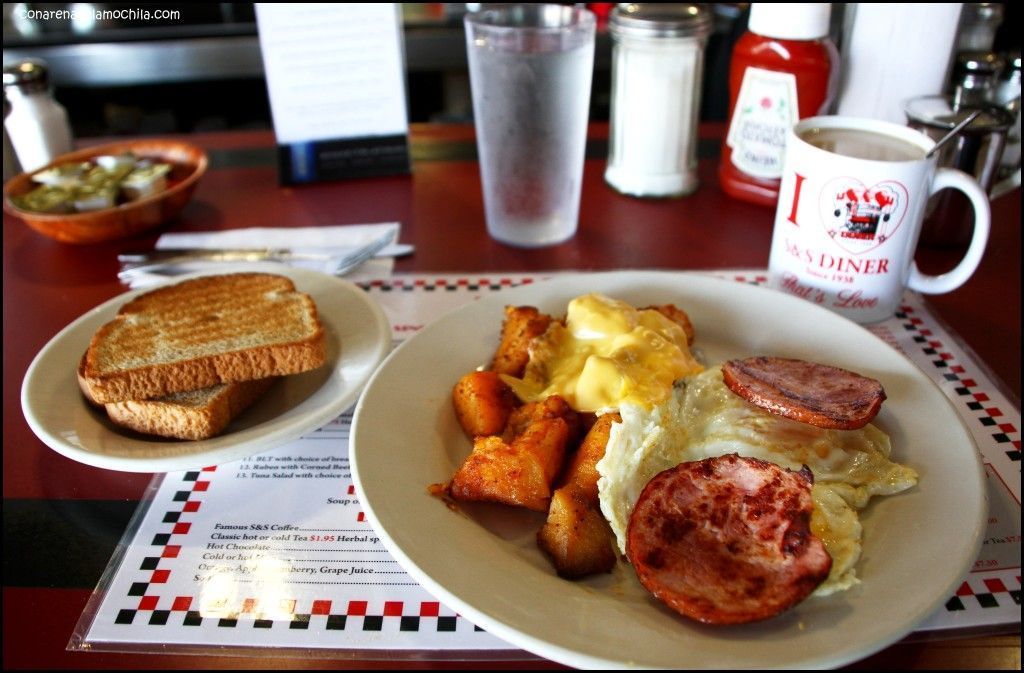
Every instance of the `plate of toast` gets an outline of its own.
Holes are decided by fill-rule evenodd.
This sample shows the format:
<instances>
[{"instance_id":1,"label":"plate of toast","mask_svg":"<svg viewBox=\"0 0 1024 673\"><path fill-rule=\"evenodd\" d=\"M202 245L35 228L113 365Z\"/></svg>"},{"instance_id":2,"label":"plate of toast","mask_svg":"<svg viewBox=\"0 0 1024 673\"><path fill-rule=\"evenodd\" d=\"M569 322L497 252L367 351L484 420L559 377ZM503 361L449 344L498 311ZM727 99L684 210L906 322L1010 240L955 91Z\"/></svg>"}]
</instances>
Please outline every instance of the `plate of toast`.
<instances>
[{"instance_id":1,"label":"plate of toast","mask_svg":"<svg viewBox=\"0 0 1024 673\"><path fill-rule=\"evenodd\" d=\"M88 312L57 334L39 353L28 368L22 387L22 408L30 428L45 444L64 456L95 467L130 472L164 472L202 468L237 460L279 446L323 426L355 403L366 382L391 349L391 327L382 310L360 287L335 276L289 266L186 276L159 287L125 293Z\"/></svg>"}]
</instances>

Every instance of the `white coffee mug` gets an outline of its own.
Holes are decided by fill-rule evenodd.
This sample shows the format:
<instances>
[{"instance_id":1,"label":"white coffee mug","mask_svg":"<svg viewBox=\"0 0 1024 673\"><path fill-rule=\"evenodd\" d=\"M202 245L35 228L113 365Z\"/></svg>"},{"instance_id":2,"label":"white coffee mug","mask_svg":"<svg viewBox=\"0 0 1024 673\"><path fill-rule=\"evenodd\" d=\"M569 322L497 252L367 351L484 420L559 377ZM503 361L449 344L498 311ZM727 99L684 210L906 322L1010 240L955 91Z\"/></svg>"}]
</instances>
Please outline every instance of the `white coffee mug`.
<instances>
[{"instance_id":1,"label":"white coffee mug","mask_svg":"<svg viewBox=\"0 0 1024 673\"><path fill-rule=\"evenodd\" d=\"M770 285L823 305L859 323L877 322L894 315L906 287L928 294L946 293L962 285L977 269L989 237L990 211L987 197L973 178L958 170L936 167L936 157L925 157L935 141L915 130L889 122L840 116L822 116L801 120L789 131L769 263ZM914 257L929 196L947 187L961 190L971 201L975 215L973 236L964 258L953 270L938 276L925 275L915 266Z\"/></svg>"}]
</instances>

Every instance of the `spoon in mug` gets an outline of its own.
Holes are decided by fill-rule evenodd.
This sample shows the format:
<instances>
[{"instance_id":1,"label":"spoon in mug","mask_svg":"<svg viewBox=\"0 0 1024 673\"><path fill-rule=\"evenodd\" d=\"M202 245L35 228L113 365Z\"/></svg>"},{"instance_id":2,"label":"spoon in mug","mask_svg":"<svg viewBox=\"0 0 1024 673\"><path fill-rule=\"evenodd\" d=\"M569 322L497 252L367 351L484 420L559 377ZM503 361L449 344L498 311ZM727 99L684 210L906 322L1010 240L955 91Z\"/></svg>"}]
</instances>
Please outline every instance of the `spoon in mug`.
<instances>
[{"instance_id":1,"label":"spoon in mug","mask_svg":"<svg viewBox=\"0 0 1024 673\"><path fill-rule=\"evenodd\" d=\"M928 158L935 154L938 150L956 136L962 130L975 120L981 114L982 110L975 110L950 130L947 134L937 141L933 147L926 153L925 158Z\"/></svg>"}]
</instances>

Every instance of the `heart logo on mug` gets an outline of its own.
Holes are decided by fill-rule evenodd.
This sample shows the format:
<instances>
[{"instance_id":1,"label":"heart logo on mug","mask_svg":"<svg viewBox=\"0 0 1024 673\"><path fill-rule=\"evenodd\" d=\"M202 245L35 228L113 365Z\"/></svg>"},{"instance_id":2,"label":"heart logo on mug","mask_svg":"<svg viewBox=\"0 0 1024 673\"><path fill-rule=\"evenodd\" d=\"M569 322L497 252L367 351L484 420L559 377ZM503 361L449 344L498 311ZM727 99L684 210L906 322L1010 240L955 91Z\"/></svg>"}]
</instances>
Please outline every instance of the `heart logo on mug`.
<instances>
[{"instance_id":1,"label":"heart logo on mug","mask_svg":"<svg viewBox=\"0 0 1024 673\"><path fill-rule=\"evenodd\" d=\"M908 190L901 183L894 181L883 181L869 187L856 178L840 177L825 184L819 197L821 221L829 237L841 248L851 254L860 254L876 249L892 237L899 228L907 212L908 202Z\"/></svg>"}]
</instances>

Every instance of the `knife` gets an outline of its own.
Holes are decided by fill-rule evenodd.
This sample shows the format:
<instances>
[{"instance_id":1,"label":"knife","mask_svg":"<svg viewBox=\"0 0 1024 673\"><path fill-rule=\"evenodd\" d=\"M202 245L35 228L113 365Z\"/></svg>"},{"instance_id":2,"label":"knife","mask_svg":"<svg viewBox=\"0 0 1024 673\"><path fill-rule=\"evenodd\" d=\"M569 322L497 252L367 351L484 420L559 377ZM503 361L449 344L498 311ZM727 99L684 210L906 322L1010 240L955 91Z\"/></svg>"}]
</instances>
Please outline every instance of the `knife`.
<instances>
[{"instance_id":1,"label":"knife","mask_svg":"<svg viewBox=\"0 0 1024 673\"><path fill-rule=\"evenodd\" d=\"M358 249L363 246L347 246L343 247L272 248L244 249L169 248L146 251L127 252L117 255L123 271L155 264L166 265L196 261L243 262L262 261L326 261L342 257ZM411 244L388 244L376 253L374 257L397 257L411 254L415 249Z\"/></svg>"}]
</instances>

